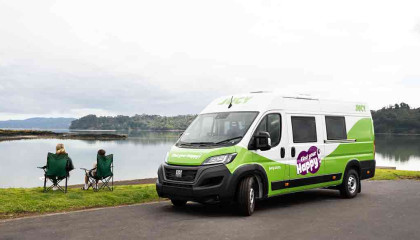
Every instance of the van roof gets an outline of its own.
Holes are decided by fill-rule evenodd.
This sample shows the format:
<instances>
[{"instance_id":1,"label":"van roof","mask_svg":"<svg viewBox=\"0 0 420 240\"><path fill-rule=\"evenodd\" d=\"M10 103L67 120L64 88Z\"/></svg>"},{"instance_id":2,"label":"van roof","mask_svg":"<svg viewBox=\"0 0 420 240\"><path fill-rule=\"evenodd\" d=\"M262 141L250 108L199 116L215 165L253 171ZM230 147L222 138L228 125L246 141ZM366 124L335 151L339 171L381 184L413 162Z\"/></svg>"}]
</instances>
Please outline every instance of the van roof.
<instances>
[{"instance_id":1,"label":"van roof","mask_svg":"<svg viewBox=\"0 0 420 240\"><path fill-rule=\"evenodd\" d=\"M252 111L265 112L271 110L283 110L292 113L303 114L307 113L320 114L320 113L333 115L336 114L342 114L362 116L371 116L369 108L367 104L363 102L348 102L337 100L327 100L315 98L305 95L296 95L288 96L280 93L270 92L252 92L245 94L237 94L218 98L211 102L201 113L227 112L238 111ZM229 109L228 107L232 101L232 105Z\"/></svg>"}]
</instances>

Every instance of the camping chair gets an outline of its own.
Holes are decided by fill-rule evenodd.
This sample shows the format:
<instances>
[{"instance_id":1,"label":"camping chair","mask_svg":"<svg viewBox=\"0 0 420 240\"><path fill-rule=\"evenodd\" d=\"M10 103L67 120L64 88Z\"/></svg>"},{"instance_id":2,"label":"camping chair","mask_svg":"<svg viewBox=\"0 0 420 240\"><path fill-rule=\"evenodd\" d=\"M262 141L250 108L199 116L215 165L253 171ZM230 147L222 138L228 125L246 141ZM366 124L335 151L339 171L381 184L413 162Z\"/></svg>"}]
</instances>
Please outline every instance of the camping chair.
<instances>
[{"instance_id":1,"label":"camping chair","mask_svg":"<svg viewBox=\"0 0 420 240\"><path fill-rule=\"evenodd\" d=\"M42 167L37 167L44 170L44 192L46 192L50 190L54 187L56 187L66 194L67 190L67 184L68 180L69 172L67 169L67 165L69 160L69 158L67 154L58 154L48 153L47 160L47 165ZM47 179L48 179L52 182L51 186L47 188L46 183L47 185ZM64 188L58 184L65 179L65 186Z\"/></svg>"},{"instance_id":2,"label":"camping chair","mask_svg":"<svg viewBox=\"0 0 420 240\"><path fill-rule=\"evenodd\" d=\"M102 189L107 188L111 191L113 191L113 154L112 154L105 156L97 155L97 161L96 176L91 176L88 172L94 169L89 170L85 168L80 169L84 170L89 182L88 189L91 187L93 188L93 184L97 184L99 180L103 183L95 189L93 190L98 191ZM111 180L111 187L109 184Z\"/></svg>"}]
</instances>

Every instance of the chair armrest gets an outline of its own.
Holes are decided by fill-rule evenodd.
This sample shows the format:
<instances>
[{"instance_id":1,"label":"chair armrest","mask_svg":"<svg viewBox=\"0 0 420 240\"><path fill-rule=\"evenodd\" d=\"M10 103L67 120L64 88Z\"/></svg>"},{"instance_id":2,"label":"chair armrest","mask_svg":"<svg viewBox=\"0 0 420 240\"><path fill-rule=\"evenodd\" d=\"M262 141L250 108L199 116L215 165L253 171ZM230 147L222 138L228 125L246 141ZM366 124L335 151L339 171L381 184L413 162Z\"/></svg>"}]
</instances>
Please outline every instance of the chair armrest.
<instances>
[{"instance_id":1,"label":"chair armrest","mask_svg":"<svg viewBox=\"0 0 420 240\"><path fill-rule=\"evenodd\" d=\"M88 169L84 168L80 168L81 170L88 171Z\"/></svg>"},{"instance_id":2,"label":"chair armrest","mask_svg":"<svg viewBox=\"0 0 420 240\"><path fill-rule=\"evenodd\" d=\"M42 169L46 169L46 166L42 166L44 167L38 167L36 168Z\"/></svg>"}]
</instances>

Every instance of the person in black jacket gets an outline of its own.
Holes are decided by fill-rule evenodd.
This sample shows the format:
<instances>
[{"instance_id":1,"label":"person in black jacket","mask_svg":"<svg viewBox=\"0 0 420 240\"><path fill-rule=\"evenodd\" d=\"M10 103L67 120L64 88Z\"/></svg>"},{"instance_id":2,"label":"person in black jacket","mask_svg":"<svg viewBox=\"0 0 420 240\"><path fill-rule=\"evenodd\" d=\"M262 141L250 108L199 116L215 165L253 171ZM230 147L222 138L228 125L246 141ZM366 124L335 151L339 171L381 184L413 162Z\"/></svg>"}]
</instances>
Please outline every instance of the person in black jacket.
<instances>
[{"instance_id":1,"label":"person in black jacket","mask_svg":"<svg viewBox=\"0 0 420 240\"><path fill-rule=\"evenodd\" d=\"M64 146L64 144L60 143L56 145L56 153L57 155L61 154L65 154L69 155L68 154L65 149ZM74 166L71 158L69 157L71 156L68 156L68 160L67 162L66 169L68 173L68 177L70 177L70 170L71 172L74 168ZM52 190L57 190L55 189L54 189Z\"/></svg>"}]
</instances>

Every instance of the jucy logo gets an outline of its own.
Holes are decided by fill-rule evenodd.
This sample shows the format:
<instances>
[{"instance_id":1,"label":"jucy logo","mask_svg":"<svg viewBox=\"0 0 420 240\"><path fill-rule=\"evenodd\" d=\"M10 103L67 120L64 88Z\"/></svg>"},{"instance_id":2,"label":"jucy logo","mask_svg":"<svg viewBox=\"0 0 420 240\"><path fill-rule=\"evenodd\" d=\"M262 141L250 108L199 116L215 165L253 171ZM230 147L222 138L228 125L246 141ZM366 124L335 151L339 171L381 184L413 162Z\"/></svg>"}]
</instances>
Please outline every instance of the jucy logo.
<instances>
[{"instance_id":1,"label":"jucy logo","mask_svg":"<svg viewBox=\"0 0 420 240\"><path fill-rule=\"evenodd\" d=\"M233 98L232 103L233 104L245 104L251 99L253 98L251 97L235 97L237 98ZM228 98L224 100L221 102L217 104L219 105L226 105L230 104L231 100L231 98Z\"/></svg>"},{"instance_id":2,"label":"jucy logo","mask_svg":"<svg viewBox=\"0 0 420 240\"><path fill-rule=\"evenodd\" d=\"M365 105L356 105L356 111L361 112L365 112L366 110L366 109Z\"/></svg>"},{"instance_id":3,"label":"jucy logo","mask_svg":"<svg viewBox=\"0 0 420 240\"><path fill-rule=\"evenodd\" d=\"M299 153L297 160L297 174L305 175L309 172L313 174L317 172L320 168L321 163L321 159L319 158L318 154L320 154L320 149L319 149L315 146L311 146L308 151L303 151Z\"/></svg>"}]
</instances>

